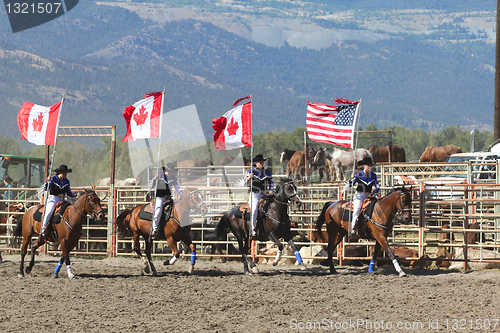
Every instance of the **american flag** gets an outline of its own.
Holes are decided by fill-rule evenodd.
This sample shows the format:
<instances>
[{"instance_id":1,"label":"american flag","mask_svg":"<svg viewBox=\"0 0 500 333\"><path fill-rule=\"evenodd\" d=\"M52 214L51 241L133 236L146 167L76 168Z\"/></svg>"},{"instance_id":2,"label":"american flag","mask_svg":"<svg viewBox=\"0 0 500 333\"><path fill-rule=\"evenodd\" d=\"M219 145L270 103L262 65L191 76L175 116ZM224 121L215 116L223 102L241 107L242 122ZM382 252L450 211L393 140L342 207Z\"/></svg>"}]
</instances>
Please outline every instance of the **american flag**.
<instances>
[{"instance_id":1,"label":"american flag","mask_svg":"<svg viewBox=\"0 0 500 333\"><path fill-rule=\"evenodd\" d=\"M308 101L306 124L309 138L314 141L322 142L340 146L352 148L353 144L355 122L357 110L357 102L350 102L353 104L344 104L336 106L327 105L322 103L311 103Z\"/></svg>"}]
</instances>

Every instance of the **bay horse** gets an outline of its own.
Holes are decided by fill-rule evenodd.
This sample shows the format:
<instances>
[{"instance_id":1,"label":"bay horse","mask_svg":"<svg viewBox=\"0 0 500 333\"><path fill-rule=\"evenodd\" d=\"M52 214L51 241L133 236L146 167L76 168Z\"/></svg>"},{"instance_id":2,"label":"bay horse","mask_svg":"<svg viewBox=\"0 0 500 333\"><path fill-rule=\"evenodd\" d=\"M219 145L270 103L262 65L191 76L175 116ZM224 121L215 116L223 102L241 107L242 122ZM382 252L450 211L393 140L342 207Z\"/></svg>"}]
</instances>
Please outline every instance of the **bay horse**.
<instances>
[{"instance_id":1,"label":"bay horse","mask_svg":"<svg viewBox=\"0 0 500 333\"><path fill-rule=\"evenodd\" d=\"M290 160L290 159L296 151L294 150L290 150L286 148L285 148L281 150L280 155L280 163L284 163L286 161Z\"/></svg>"},{"instance_id":2,"label":"bay horse","mask_svg":"<svg viewBox=\"0 0 500 333\"><path fill-rule=\"evenodd\" d=\"M290 245L302 270L306 269L299 252L292 239L292 234L290 230L290 219L288 213L288 208L289 202L300 206L301 200L297 193L297 188L290 178L281 178L279 182L276 186L274 195L267 195L264 200L268 206L267 212L260 210L259 214L262 216L262 224L256 223L259 230L259 240L272 240L278 247L278 252L273 262L273 266L278 265L283 247L279 239L282 238ZM239 251L242 255L245 275L250 274L249 265L253 273L259 273L256 264L248 257L249 243L249 238L251 227L251 223L250 219L246 220L242 217L238 218L236 214L239 207L235 207L231 211L224 213L216 227L215 232L207 237L212 240L217 240L221 241L226 239L226 234L230 230L237 239L239 247Z\"/></svg>"},{"instance_id":3,"label":"bay horse","mask_svg":"<svg viewBox=\"0 0 500 333\"><path fill-rule=\"evenodd\" d=\"M304 151L296 151L290 158L287 164L286 171L286 176L292 179L296 179L298 178L302 181L304 181L306 160ZM326 167L320 161L316 164L313 160L316 155L317 151L313 148L308 152L307 161L309 170L309 174L317 170L319 171L320 181L321 183L323 178L324 172Z\"/></svg>"},{"instance_id":4,"label":"bay horse","mask_svg":"<svg viewBox=\"0 0 500 333\"><path fill-rule=\"evenodd\" d=\"M9 203L5 209L5 214L0 214L0 235L7 233L7 224L17 224L17 220L18 221L22 219L22 213L25 209L25 205L22 203ZM0 264L3 260L0 251Z\"/></svg>"},{"instance_id":5,"label":"bay horse","mask_svg":"<svg viewBox=\"0 0 500 333\"><path fill-rule=\"evenodd\" d=\"M448 146L439 147L431 146L426 148L426 149L419 159L419 162L446 162L452 154L463 153L460 147L453 145L446 145Z\"/></svg>"},{"instance_id":6,"label":"bay horse","mask_svg":"<svg viewBox=\"0 0 500 333\"><path fill-rule=\"evenodd\" d=\"M379 162L383 163L394 162L406 162L406 157L405 152L403 148L397 145L392 145L392 152L390 151L389 146L384 146L372 145L367 149L372 153L373 157L373 162L377 163Z\"/></svg>"},{"instance_id":7,"label":"bay horse","mask_svg":"<svg viewBox=\"0 0 500 333\"><path fill-rule=\"evenodd\" d=\"M60 222L56 224L50 223L47 229L47 237L42 240L38 239L33 242L31 250L31 260L25 271L29 275L34 265L34 260L37 249L47 241L58 242L61 248L62 256L52 276L54 278L58 277L59 271L63 264L66 263L68 276L71 279L75 278L70 265L69 253L76 245L82 234L82 226L90 213L94 219L101 221L104 219L104 214L100 204L100 199L94 191L86 189L84 194L77 199L75 203L70 205L65 209ZM38 209L44 207L44 205L39 204L31 207L27 210L18 226L14 234L17 236L23 235L23 243L21 249L21 256L20 269L18 275L20 277L24 277L24 259L29 244L34 233L39 234L42 222L35 220L34 216Z\"/></svg>"},{"instance_id":8,"label":"bay horse","mask_svg":"<svg viewBox=\"0 0 500 333\"><path fill-rule=\"evenodd\" d=\"M159 234L160 239L166 239L173 255L172 260L164 262L164 265L172 265L179 258L180 254L176 243L181 239L191 250L191 264L188 270L190 274L194 271L194 267L196 259L196 248L192 241L190 234L191 229L189 216L192 209L203 216L207 213L207 208L201 194L196 187L188 187L187 190L174 206L170 217L163 227L163 236L160 229ZM145 205L150 205L150 203L139 205L132 209L127 209L121 212L115 221L119 238L123 239L124 235L128 232L132 234L134 245L134 250L144 263L144 268L140 271L149 274L151 268L154 277L158 275L155 266L153 265L151 255L153 243L150 236L152 221L140 218L139 214ZM145 252L145 257L141 252L139 240L142 235L146 245Z\"/></svg>"},{"instance_id":9,"label":"bay horse","mask_svg":"<svg viewBox=\"0 0 500 333\"><path fill-rule=\"evenodd\" d=\"M406 222L411 222L411 207L412 201L411 190L403 187L395 189L390 193L381 199L372 198L371 200L376 200L373 210L372 216L367 219L363 210L358 221L359 233L362 238L374 240L376 241L375 249L368 270L371 275L374 271L376 260L382 247L388 255L400 276L405 276L406 274L400 267L395 257L388 244L387 239L391 232L393 227L393 219L398 212L402 211ZM323 224L326 223L326 228L328 236L328 258L322 261L321 264L330 267L330 273L337 274L332 259L334 251L344 236L348 233L350 221L343 221L342 214L343 205L349 201L344 200L333 202L326 202L316 222L316 230L320 238L324 241L324 237L322 231ZM347 208L346 211L346 216L349 216Z\"/></svg>"}]
</instances>

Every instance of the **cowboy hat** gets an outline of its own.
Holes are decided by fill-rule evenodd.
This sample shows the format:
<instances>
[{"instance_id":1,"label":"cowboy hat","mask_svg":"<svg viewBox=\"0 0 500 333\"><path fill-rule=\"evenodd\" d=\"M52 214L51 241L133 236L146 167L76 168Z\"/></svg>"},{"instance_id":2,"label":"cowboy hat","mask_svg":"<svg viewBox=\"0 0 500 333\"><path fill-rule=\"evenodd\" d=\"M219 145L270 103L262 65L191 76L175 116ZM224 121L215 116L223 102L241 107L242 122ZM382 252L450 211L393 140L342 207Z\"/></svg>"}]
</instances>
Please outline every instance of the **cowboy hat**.
<instances>
[{"instance_id":1,"label":"cowboy hat","mask_svg":"<svg viewBox=\"0 0 500 333\"><path fill-rule=\"evenodd\" d=\"M372 158L368 156L363 159L359 161L358 162L358 166L367 165L373 165L375 164L372 159Z\"/></svg>"},{"instance_id":2,"label":"cowboy hat","mask_svg":"<svg viewBox=\"0 0 500 333\"><path fill-rule=\"evenodd\" d=\"M170 162L165 165L165 170L167 171L174 172L176 171L175 167L176 167L174 163Z\"/></svg>"},{"instance_id":3,"label":"cowboy hat","mask_svg":"<svg viewBox=\"0 0 500 333\"><path fill-rule=\"evenodd\" d=\"M254 160L254 162L266 161L267 159L268 158L264 158L262 154L259 154L255 156L253 160Z\"/></svg>"},{"instance_id":4,"label":"cowboy hat","mask_svg":"<svg viewBox=\"0 0 500 333\"><path fill-rule=\"evenodd\" d=\"M71 173L72 171L73 170L67 167L69 166L65 165L60 165L59 168L58 168L54 170L57 174L64 173Z\"/></svg>"}]
</instances>

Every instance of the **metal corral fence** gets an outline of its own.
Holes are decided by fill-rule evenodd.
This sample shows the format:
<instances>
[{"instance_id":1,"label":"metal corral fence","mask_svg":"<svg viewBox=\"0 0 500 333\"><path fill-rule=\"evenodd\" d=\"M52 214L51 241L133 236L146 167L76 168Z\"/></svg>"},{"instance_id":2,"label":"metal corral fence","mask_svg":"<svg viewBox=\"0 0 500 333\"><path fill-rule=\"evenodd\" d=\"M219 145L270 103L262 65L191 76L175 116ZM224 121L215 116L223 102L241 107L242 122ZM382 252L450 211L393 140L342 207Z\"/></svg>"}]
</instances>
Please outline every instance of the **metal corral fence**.
<instances>
[{"instance_id":1,"label":"metal corral fence","mask_svg":"<svg viewBox=\"0 0 500 333\"><path fill-rule=\"evenodd\" d=\"M406 254L407 259L415 260L428 257L428 261L449 262L458 261L462 268L468 263L479 262L496 265L500 263L500 225L500 187L497 163L488 164L488 177L482 177L479 172L475 172L476 164L420 164L402 163L382 165L377 170L384 194L394 187L404 183L412 189L413 197L412 222L406 225L397 215L389 242L393 249L408 248L413 250L411 255ZM226 240L219 242L206 240L206 235L212 232L221 215L247 199L248 189L242 181L247 169L240 167L215 167L211 168L179 168L179 182L182 187L197 187L204 197L209 213L203 217L192 213L191 233L197 248L197 257L241 258L234 250L239 246L230 232ZM130 186L94 188L101 198L107 197L101 203L107 213L108 221L102 225L96 224L89 218L83 229L83 234L73 254L117 256L134 256L131 238L117 240L113 220L123 210L146 202L147 187ZM290 206L289 214L293 223L294 240L300 248L303 259L314 260L325 258L320 246L327 244L315 242L315 222L324 204L329 201L336 201L342 198L342 183L314 183L310 186L298 186L303 203L299 209ZM339 246L337 260L342 264L355 260L370 260L370 248L375 242L362 240L357 243L342 242ZM16 221L8 220L5 225L5 232L0 237L0 246L6 251L19 251L21 238L12 236ZM272 242L255 242L253 248L254 259L262 261L275 255L267 251L272 246ZM170 256L171 252L166 242L156 241L153 248L153 256ZM33 193L33 189L13 189L33 199L13 200L28 205L41 202ZM58 253L58 244L51 244L41 250L47 253ZM295 261L294 253L285 251L283 258L291 262ZM1 211L2 217L7 218L15 214L8 211ZM218 247L224 254L213 253ZM0 200L1 205L11 201ZM281 175L273 175L276 181ZM347 200L351 196L347 190ZM144 241L140 245L144 250Z\"/></svg>"}]
</instances>

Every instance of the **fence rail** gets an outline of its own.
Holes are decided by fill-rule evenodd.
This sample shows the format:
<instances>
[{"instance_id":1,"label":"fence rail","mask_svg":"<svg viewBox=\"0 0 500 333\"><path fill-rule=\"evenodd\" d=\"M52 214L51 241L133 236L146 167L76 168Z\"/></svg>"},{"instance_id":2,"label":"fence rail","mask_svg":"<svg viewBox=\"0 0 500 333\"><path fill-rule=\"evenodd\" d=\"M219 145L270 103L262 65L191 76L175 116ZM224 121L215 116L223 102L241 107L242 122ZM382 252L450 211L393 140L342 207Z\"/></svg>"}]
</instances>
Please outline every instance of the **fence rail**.
<instances>
[{"instance_id":1,"label":"fence rail","mask_svg":"<svg viewBox=\"0 0 500 333\"><path fill-rule=\"evenodd\" d=\"M425 258L429 261L457 261L465 263L482 262L500 263L500 185L496 179L480 183L469 183L474 173L471 165L440 165L401 163L380 166L379 176L382 183L382 192L386 193L400 180L399 175L412 176L413 203L412 208L412 223L406 224L397 216L389 241L392 248L406 247L415 250L415 254L407 258L414 260ZM186 175L180 178L180 186L197 186L205 199L209 212L204 216L191 214L192 222L191 231L199 257L240 258L239 254L233 251L237 244L230 232L225 241L208 241L205 236L213 231L221 215L238 204L247 201L248 189L241 186L241 180L246 171L242 168L211 168L195 168L204 171L203 175L187 175L191 170L184 170ZM114 187L113 193L109 187L95 187L96 192L102 197L107 196L102 204L108 218L107 223L100 225L89 219L85 223L82 236L73 254L111 256L134 256L131 238L117 239L113 220L122 210L144 203L148 189L137 186ZM323 183L297 187L303 203L300 209L290 206L289 211L296 243L301 249L303 258L313 260L322 259L321 247L327 244L313 242L316 220L325 202L340 200L343 196L341 183ZM372 241L352 243L345 241L339 245L337 259L341 264L351 260L370 260L370 247L376 244ZM0 230L0 248L4 251L19 252L20 238L12 235L16 222L8 218L15 215L12 211L1 210L0 217L7 219ZM33 193L33 189L18 188L13 190L24 193L24 200L0 200L0 205L21 202L27 206L41 201ZM467 175L460 183L435 184L429 181L429 175L445 176L451 174ZM255 242L254 259L263 260L273 256L265 253L273 242ZM170 256L171 252L166 242L157 240L153 247L153 255L157 257ZM57 244L50 244L40 250L46 253L59 253ZM294 261L294 253L282 257ZM224 253L213 253L219 247ZM490 170L498 171L497 165ZM351 193L346 193L348 200ZM142 249L145 242L141 241Z\"/></svg>"}]
</instances>

